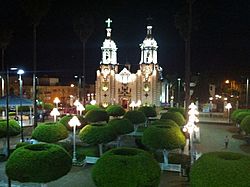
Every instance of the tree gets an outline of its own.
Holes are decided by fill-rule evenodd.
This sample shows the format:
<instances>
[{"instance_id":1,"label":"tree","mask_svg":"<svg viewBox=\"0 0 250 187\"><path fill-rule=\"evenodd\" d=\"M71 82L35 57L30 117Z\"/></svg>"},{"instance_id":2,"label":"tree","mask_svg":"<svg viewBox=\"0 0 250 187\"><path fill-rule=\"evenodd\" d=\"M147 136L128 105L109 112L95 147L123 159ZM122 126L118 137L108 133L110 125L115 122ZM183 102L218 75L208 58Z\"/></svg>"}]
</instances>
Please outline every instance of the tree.
<instances>
[{"instance_id":1,"label":"tree","mask_svg":"<svg viewBox=\"0 0 250 187\"><path fill-rule=\"evenodd\" d=\"M185 124L185 120L182 114L178 112L167 112L162 114L160 119L170 119L176 122L176 124L178 124L180 126L184 126Z\"/></svg>"},{"instance_id":2,"label":"tree","mask_svg":"<svg viewBox=\"0 0 250 187\"><path fill-rule=\"evenodd\" d=\"M178 148L183 148L185 145L185 138L179 127L174 121L170 120L159 120L161 121L156 121L153 125L147 128L144 132L142 138L142 143L149 148L155 150L160 150L163 152L164 158L164 164L168 164L168 156L169 150L175 149Z\"/></svg>"},{"instance_id":3,"label":"tree","mask_svg":"<svg viewBox=\"0 0 250 187\"><path fill-rule=\"evenodd\" d=\"M20 134L21 130L20 126L17 121L10 119L9 122L9 136L18 136L16 135ZM7 120L0 120L0 138L3 138L7 136ZM7 141L3 142L4 147L3 150L4 154L7 155L7 147L6 142ZM5 141L7 139L6 137Z\"/></svg>"},{"instance_id":4,"label":"tree","mask_svg":"<svg viewBox=\"0 0 250 187\"><path fill-rule=\"evenodd\" d=\"M23 8L27 16L31 18L31 22L33 26L33 92L34 112L34 127L38 126L37 125L37 104L36 100L37 96L36 84L37 62L37 28L40 23L41 19L46 15L49 9L49 0L23 0Z\"/></svg>"},{"instance_id":5,"label":"tree","mask_svg":"<svg viewBox=\"0 0 250 187\"><path fill-rule=\"evenodd\" d=\"M82 101L82 94L83 96L85 95L84 91L85 83L85 60L86 48L86 44L89 38L93 32L94 30L94 18L93 14L85 9L82 9L80 8L79 12L76 12L74 17L73 24L74 30L75 32L78 36L82 44L82 77L81 75L82 80L82 82L81 80L82 85L79 85L80 92L79 95L79 100ZM85 8L84 6L80 6L80 7L84 7Z\"/></svg>"},{"instance_id":6,"label":"tree","mask_svg":"<svg viewBox=\"0 0 250 187\"><path fill-rule=\"evenodd\" d=\"M101 109L93 109L95 110L91 110L86 113L85 117L86 121L91 123L94 122L101 122L105 121L108 122L109 120L109 116L107 112L105 110Z\"/></svg>"},{"instance_id":7,"label":"tree","mask_svg":"<svg viewBox=\"0 0 250 187\"><path fill-rule=\"evenodd\" d=\"M143 187L155 187L159 186L161 173L160 168L158 164L151 155L147 152L139 149L132 148L128 148L122 147L124 148L120 148L112 149L104 154L97 162L94 166L92 172L92 176L94 183L98 186L121 187L136 187L134 186Z\"/></svg>"},{"instance_id":8,"label":"tree","mask_svg":"<svg viewBox=\"0 0 250 187\"><path fill-rule=\"evenodd\" d=\"M138 126L139 125L143 123L143 124L145 123L147 119L145 115L142 111L134 110L130 111L127 111L124 116L124 118L129 119L132 123L134 126L134 130L136 133Z\"/></svg>"},{"instance_id":9,"label":"tree","mask_svg":"<svg viewBox=\"0 0 250 187\"><path fill-rule=\"evenodd\" d=\"M30 145L22 146L14 151L9 158L6 164L6 168L5 168L7 176L12 180L16 180L20 182L26 182L47 183L56 180L61 177L67 174L70 170L72 166L72 161L71 157L68 152L59 145L51 144L32 144Z\"/></svg>"},{"instance_id":10,"label":"tree","mask_svg":"<svg viewBox=\"0 0 250 187\"><path fill-rule=\"evenodd\" d=\"M99 147L99 151L100 157L103 153L103 143L107 143L115 139L116 137L116 132L111 127L106 125L107 124L89 124L91 125L87 125L83 128L81 130L79 133L79 138L85 143L92 145L98 145Z\"/></svg>"},{"instance_id":11,"label":"tree","mask_svg":"<svg viewBox=\"0 0 250 187\"><path fill-rule=\"evenodd\" d=\"M109 105L106 110L109 116L112 116L116 118L124 115L125 113L125 109L120 105Z\"/></svg>"}]
</instances>

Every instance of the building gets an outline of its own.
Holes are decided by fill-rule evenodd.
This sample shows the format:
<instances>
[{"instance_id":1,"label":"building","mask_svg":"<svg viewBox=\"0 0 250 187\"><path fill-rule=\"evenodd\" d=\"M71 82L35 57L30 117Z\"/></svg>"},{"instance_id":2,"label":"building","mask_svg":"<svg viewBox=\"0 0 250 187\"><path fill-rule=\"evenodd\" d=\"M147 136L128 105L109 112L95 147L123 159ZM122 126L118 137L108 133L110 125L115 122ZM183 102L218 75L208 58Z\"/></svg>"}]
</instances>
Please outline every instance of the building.
<instances>
[{"instance_id":1,"label":"building","mask_svg":"<svg viewBox=\"0 0 250 187\"><path fill-rule=\"evenodd\" d=\"M140 46L141 52L141 58L138 64L139 69L134 73L130 71L131 66L127 64L122 65L117 62L117 47L115 43L111 37L111 30L112 30L110 26L112 21L109 18L106 22L108 27L106 28L107 34L105 39L101 48L102 54L102 58L99 69L97 70L96 85L96 103L105 107L111 104L121 104L125 108L129 107L130 103L134 102L135 103L139 102L145 105L151 105L160 106L162 102L165 102L166 93L162 81L162 69L159 65L157 59L157 50L158 48L157 43L153 37L152 32L152 25L148 24L147 29L147 33L146 37Z\"/></svg>"}]
</instances>

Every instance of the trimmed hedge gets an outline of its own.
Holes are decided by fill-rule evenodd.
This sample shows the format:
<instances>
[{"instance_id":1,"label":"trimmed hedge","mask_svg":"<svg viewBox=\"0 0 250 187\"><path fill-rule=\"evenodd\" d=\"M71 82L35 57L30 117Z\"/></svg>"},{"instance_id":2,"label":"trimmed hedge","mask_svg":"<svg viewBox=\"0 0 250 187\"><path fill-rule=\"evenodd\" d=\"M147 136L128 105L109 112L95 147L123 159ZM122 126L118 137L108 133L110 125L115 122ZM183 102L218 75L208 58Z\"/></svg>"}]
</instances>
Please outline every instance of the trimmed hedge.
<instances>
[{"instance_id":1,"label":"trimmed hedge","mask_svg":"<svg viewBox=\"0 0 250 187\"><path fill-rule=\"evenodd\" d=\"M247 116L241 121L240 125L241 129L245 131L247 135L248 134L250 133L250 115L249 115Z\"/></svg>"},{"instance_id":2,"label":"trimmed hedge","mask_svg":"<svg viewBox=\"0 0 250 187\"><path fill-rule=\"evenodd\" d=\"M68 137L68 132L66 128L63 124L59 123L41 123L33 130L32 134L32 138L36 139L37 140L42 142L53 143L57 142L60 140L64 139Z\"/></svg>"},{"instance_id":3,"label":"trimmed hedge","mask_svg":"<svg viewBox=\"0 0 250 187\"><path fill-rule=\"evenodd\" d=\"M185 143L185 138L179 127L176 125L160 124L163 122L160 122L159 125L156 125L148 127L144 132L142 138L142 143L149 148L154 149L163 149L170 150L184 147L186 142Z\"/></svg>"},{"instance_id":4,"label":"trimmed hedge","mask_svg":"<svg viewBox=\"0 0 250 187\"><path fill-rule=\"evenodd\" d=\"M185 119L181 113L177 112L167 112L162 114L160 119L170 119L174 121L180 126L186 125L185 124Z\"/></svg>"},{"instance_id":5,"label":"trimmed hedge","mask_svg":"<svg viewBox=\"0 0 250 187\"><path fill-rule=\"evenodd\" d=\"M206 153L201 156L193 165L191 169L190 178L192 187L209 186L213 187L222 186L249 186L250 172L249 172L250 161L250 157L242 154L229 152L209 152L211 153Z\"/></svg>"},{"instance_id":6,"label":"trimmed hedge","mask_svg":"<svg viewBox=\"0 0 250 187\"><path fill-rule=\"evenodd\" d=\"M116 138L116 134L114 130L113 129L106 125L97 125L91 124L93 125L86 125L84 128L83 127L79 133L79 138L85 143L94 145L97 144L106 143L111 141L115 139Z\"/></svg>"},{"instance_id":7,"label":"trimmed hedge","mask_svg":"<svg viewBox=\"0 0 250 187\"><path fill-rule=\"evenodd\" d=\"M178 112L182 114L185 119L185 109L182 107L176 108L178 107L171 107L173 108L168 108L168 112Z\"/></svg>"},{"instance_id":8,"label":"trimmed hedge","mask_svg":"<svg viewBox=\"0 0 250 187\"><path fill-rule=\"evenodd\" d=\"M6 167L6 174L11 180L15 180L21 182L27 182L46 183L57 179L65 175L70 171L72 164L71 157L64 149L57 145L51 144L34 144L30 145L24 146L15 150L10 156L7 162Z\"/></svg>"},{"instance_id":9,"label":"trimmed hedge","mask_svg":"<svg viewBox=\"0 0 250 187\"><path fill-rule=\"evenodd\" d=\"M67 115L63 117L59 120L59 123L63 124L67 129L67 130L72 131L72 127L69 127L71 126L67 123L72 119L73 115ZM77 115L77 117L81 124L80 126L76 126L76 129L82 129L87 123L83 116Z\"/></svg>"},{"instance_id":10,"label":"trimmed hedge","mask_svg":"<svg viewBox=\"0 0 250 187\"><path fill-rule=\"evenodd\" d=\"M125 109L120 105L109 105L106 110L109 116L117 117L122 116L125 114Z\"/></svg>"},{"instance_id":11,"label":"trimmed hedge","mask_svg":"<svg viewBox=\"0 0 250 187\"><path fill-rule=\"evenodd\" d=\"M99 109L101 108L97 105L86 104L85 107L85 112L87 112L94 109Z\"/></svg>"},{"instance_id":12,"label":"trimmed hedge","mask_svg":"<svg viewBox=\"0 0 250 187\"><path fill-rule=\"evenodd\" d=\"M237 113L235 117L236 121L236 123L240 124L243 119L247 116L250 115L250 111L244 111Z\"/></svg>"},{"instance_id":13,"label":"trimmed hedge","mask_svg":"<svg viewBox=\"0 0 250 187\"><path fill-rule=\"evenodd\" d=\"M180 128L176 122L170 119L158 119L160 120L153 121L151 124L151 126L163 125L172 126Z\"/></svg>"},{"instance_id":14,"label":"trimmed hedge","mask_svg":"<svg viewBox=\"0 0 250 187\"><path fill-rule=\"evenodd\" d=\"M236 109L238 110L234 110L231 114L231 116L230 116L232 121L235 123L236 123L236 115L237 117L238 113L243 112L250 112L250 110L246 109Z\"/></svg>"},{"instance_id":15,"label":"trimmed hedge","mask_svg":"<svg viewBox=\"0 0 250 187\"><path fill-rule=\"evenodd\" d=\"M92 172L92 177L95 184L99 187L154 187L158 187L160 181L161 171L159 165L153 158L150 154L142 150L133 148L117 148L109 151L104 154L97 162L94 166Z\"/></svg>"},{"instance_id":16,"label":"trimmed hedge","mask_svg":"<svg viewBox=\"0 0 250 187\"><path fill-rule=\"evenodd\" d=\"M105 110L101 109L94 109L89 111L88 111L85 116L86 121L91 123L96 122L104 121L108 122L109 120L109 116L107 112Z\"/></svg>"},{"instance_id":17,"label":"trimmed hedge","mask_svg":"<svg viewBox=\"0 0 250 187\"><path fill-rule=\"evenodd\" d=\"M20 134L21 129L20 126L17 121L10 119L9 122L9 135L12 136L16 136L16 135ZM7 120L0 120L0 138L6 137L7 135Z\"/></svg>"},{"instance_id":18,"label":"trimmed hedge","mask_svg":"<svg viewBox=\"0 0 250 187\"><path fill-rule=\"evenodd\" d=\"M132 123L133 124L139 124L144 123L146 122L146 118L145 114L141 111L135 110L131 110L133 111L127 111L124 116L124 118L129 119Z\"/></svg>"},{"instance_id":19,"label":"trimmed hedge","mask_svg":"<svg viewBox=\"0 0 250 187\"><path fill-rule=\"evenodd\" d=\"M125 119L113 119L108 122L108 126L112 128L116 133L118 135L126 134L134 131L134 129L133 125L130 121L130 120L123 118Z\"/></svg>"},{"instance_id":20,"label":"trimmed hedge","mask_svg":"<svg viewBox=\"0 0 250 187\"><path fill-rule=\"evenodd\" d=\"M143 107L139 107L138 110L139 111L143 112L147 118L150 117L156 117L157 115L156 111L154 107L146 106L141 106Z\"/></svg>"}]
</instances>

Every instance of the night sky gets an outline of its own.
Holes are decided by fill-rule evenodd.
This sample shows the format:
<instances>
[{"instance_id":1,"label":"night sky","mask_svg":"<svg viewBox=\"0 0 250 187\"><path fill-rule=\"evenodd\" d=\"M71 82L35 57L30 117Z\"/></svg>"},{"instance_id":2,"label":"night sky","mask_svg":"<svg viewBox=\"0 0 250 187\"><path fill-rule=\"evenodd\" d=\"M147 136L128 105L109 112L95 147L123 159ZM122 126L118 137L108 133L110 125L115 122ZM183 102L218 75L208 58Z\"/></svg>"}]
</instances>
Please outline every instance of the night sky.
<instances>
[{"instance_id":1,"label":"night sky","mask_svg":"<svg viewBox=\"0 0 250 187\"><path fill-rule=\"evenodd\" d=\"M123 64L128 63L138 65L140 58L140 50L139 45L144 39L146 35L146 31L147 17L153 17L153 35L158 44L158 61L164 70L164 74L174 74L183 78L184 72L184 41L175 26L175 15L182 6L182 0L176 1L171 0L157 1L140 1L136 0L118 1L113 1L109 0L105 1L98 0L86 1L76 1L50 0L50 8L46 16L42 18L37 30L37 69L40 75L45 74L56 76L60 76L63 81L73 80L73 75L81 73L82 65L82 45L79 38L75 33L73 27L73 18L77 12L86 10L92 13L95 19L94 27L94 31L86 44L86 83L93 83L96 75L95 72L99 65L101 58L101 47L106 35L106 26L105 21L109 16L113 21L112 26L112 39L115 41L118 48L118 63ZM193 6L193 16L192 49L191 69L192 73L211 73L219 74L223 76L244 75L250 75L250 3L246 0L196 0ZM12 27L14 31L12 40L6 50L5 61L9 66L18 66L28 71L32 71L33 47L32 26L29 18L23 12L21 0L1 0L0 14L1 16L0 22L4 24Z\"/></svg>"}]
</instances>

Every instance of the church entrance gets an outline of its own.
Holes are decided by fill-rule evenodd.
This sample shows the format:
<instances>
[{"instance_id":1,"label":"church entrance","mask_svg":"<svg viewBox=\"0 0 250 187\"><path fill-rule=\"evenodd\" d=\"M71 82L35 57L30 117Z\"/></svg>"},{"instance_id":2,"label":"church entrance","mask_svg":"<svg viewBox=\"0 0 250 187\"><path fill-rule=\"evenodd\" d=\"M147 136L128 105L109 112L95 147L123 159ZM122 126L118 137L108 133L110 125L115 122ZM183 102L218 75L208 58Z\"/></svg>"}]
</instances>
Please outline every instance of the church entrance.
<instances>
[{"instance_id":1,"label":"church entrance","mask_svg":"<svg viewBox=\"0 0 250 187\"><path fill-rule=\"evenodd\" d=\"M126 98L122 97L121 99L120 97L120 102L122 107L125 109L127 109L128 108L129 100L130 99Z\"/></svg>"}]
</instances>

